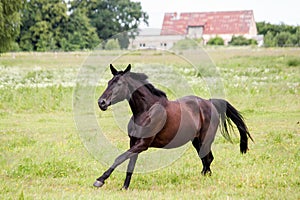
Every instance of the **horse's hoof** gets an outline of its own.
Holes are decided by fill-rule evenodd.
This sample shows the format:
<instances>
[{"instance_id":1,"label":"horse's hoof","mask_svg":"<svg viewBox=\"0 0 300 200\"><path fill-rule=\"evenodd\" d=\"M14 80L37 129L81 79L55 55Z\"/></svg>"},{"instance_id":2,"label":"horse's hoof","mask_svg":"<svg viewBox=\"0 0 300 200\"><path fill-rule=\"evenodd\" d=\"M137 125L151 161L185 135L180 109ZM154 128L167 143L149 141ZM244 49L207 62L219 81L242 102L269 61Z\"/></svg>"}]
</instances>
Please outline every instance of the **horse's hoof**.
<instances>
[{"instance_id":1,"label":"horse's hoof","mask_svg":"<svg viewBox=\"0 0 300 200\"><path fill-rule=\"evenodd\" d=\"M211 170L205 170L204 172L204 170L200 173L204 176L211 176L212 173Z\"/></svg>"},{"instance_id":2,"label":"horse's hoof","mask_svg":"<svg viewBox=\"0 0 300 200\"><path fill-rule=\"evenodd\" d=\"M98 187L98 188L103 186L105 184L103 182L96 180L98 181L95 181L93 185L94 187Z\"/></svg>"},{"instance_id":3,"label":"horse's hoof","mask_svg":"<svg viewBox=\"0 0 300 200\"><path fill-rule=\"evenodd\" d=\"M127 189L129 188L124 186L119 190L125 191L129 190Z\"/></svg>"}]
</instances>

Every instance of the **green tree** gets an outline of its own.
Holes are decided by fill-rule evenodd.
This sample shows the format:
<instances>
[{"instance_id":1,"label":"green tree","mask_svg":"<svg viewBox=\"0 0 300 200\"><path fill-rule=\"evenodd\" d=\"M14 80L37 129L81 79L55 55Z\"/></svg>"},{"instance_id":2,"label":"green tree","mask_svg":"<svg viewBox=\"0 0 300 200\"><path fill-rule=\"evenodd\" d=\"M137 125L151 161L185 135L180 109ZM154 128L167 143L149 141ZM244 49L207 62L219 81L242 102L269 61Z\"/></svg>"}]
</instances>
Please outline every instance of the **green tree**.
<instances>
[{"instance_id":1,"label":"green tree","mask_svg":"<svg viewBox=\"0 0 300 200\"><path fill-rule=\"evenodd\" d=\"M275 41L273 33L270 31L268 31L264 36L264 46L267 47L272 47L276 46L276 41Z\"/></svg>"},{"instance_id":2,"label":"green tree","mask_svg":"<svg viewBox=\"0 0 300 200\"><path fill-rule=\"evenodd\" d=\"M278 33L275 37L275 39L277 46L281 47L292 46L293 46L292 35L290 32L287 32L286 31Z\"/></svg>"},{"instance_id":3,"label":"green tree","mask_svg":"<svg viewBox=\"0 0 300 200\"><path fill-rule=\"evenodd\" d=\"M25 0L1 0L0 3L0 53L5 52L10 50L14 44L15 39L16 39L19 34L20 28L20 22L21 22L20 18L20 14L19 12L23 5L24 1Z\"/></svg>"},{"instance_id":4,"label":"green tree","mask_svg":"<svg viewBox=\"0 0 300 200\"><path fill-rule=\"evenodd\" d=\"M264 35L264 43L266 47L272 47L276 46L280 47L291 46L299 46L299 30L300 26L293 26L282 23L280 24L272 24L264 22L258 22L257 25L258 33Z\"/></svg>"},{"instance_id":5,"label":"green tree","mask_svg":"<svg viewBox=\"0 0 300 200\"><path fill-rule=\"evenodd\" d=\"M124 32L120 33L116 35L115 35L112 37L118 39L119 45L120 43L120 48L123 49L127 49L129 45L130 41L129 43L129 37L130 37L127 32Z\"/></svg>"},{"instance_id":6,"label":"green tree","mask_svg":"<svg viewBox=\"0 0 300 200\"><path fill-rule=\"evenodd\" d=\"M138 28L138 25L142 22L148 23L148 15L142 11L141 2L132 2L129 0L72 0L71 3L71 7L70 11L72 12L75 10L80 9L84 13L86 13L87 17L91 20L91 24L95 27L97 31L98 37L104 40L108 39L114 35L120 33L134 29Z\"/></svg>"},{"instance_id":7,"label":"green tree","mask_svg":"<svg viewBox=\"0 0 300 200\"><path fill-rule=\"evenodd\" d=\"M62 47L61 41L65 36L65 31L68 18L67 11L67 3L63 0L29 0L26 4L22 12L22 16L21 35L19 39L20 47L24 50L34 50L41 51L56 50Z\"/></svg>"},{"instance_id":8,"label":"green tree","mask_svg":"<svg viewBox=\"0 0 300 200\"><path fill-rule=\"evenodd\" d=\"M38 22L33 26L30 28L32 39L35 43L35 50L40 51L47 51L51 50L56 49L56 45L54 40L53 33L51 30L50 24L45 21L41 21L39 22Z\"/></svg>"},{"instance_id":9,"label":"green tree","mask_svg":"<svg viewBox=\"0 0 300 200\"><path fill-rule=\"evenodd\" d=\"M295 34L294 35L294 45L298 47L300 47L300 26L298 26Z\"/></svg>"},{"instance_id":10,"label":"green tree","mask_svg":"<svg viewBox=\"0 0 300 200\"><path fill-rule=\"evenodd\" d=\"M94 27L92 27L86 15L79 10L75 10L69 17L69 18L66 29L66 38L63 39L62 46L63 50L69 51L72 50L92 49L96 47L100 42L100 41L97 35L96 30Z\"/></svg>"},{"instance_id":11,"label":"green tree","mask_svg":"<svg viewBox=\"0 0 300 200\"><path fill-rule=\"evenodd\" d=\"M297 30L297 27L295 26L288 25L283 23L276 25L278 24L274 24L263 22L257 22L256 24L258 32L258 34L266 35L268 31L269 32L272 32L273 35L276 35L282 32L288 32L292 34L295 34Z\"/></svg>"},{"instance_id":12,"label":"green tree","mask_svg":"<svg viewBox=\"0 0 300 200\"><path fill-rule=\"evenodd\" d=\"M120 45L118 41L118 39L110 39L106 42L105 47L105 49L108 50L118 50L120 49Z\"/></svg>"}]
</instances>

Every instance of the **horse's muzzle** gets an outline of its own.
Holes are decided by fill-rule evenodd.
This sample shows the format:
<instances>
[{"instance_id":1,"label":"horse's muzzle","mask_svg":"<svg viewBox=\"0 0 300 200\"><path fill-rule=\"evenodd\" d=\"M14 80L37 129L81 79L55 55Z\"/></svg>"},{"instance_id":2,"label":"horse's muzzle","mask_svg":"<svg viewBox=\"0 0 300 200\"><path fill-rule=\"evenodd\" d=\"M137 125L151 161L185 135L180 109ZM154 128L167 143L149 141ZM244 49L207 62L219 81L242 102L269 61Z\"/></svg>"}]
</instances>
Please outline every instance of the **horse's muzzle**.
<instances>
[{"instance_id":1,"label":"horse's muzzle","mask_svg":"<svg viewBox=\"0 0 300 200\"><path fill-rule=\"evenodd\" d=\"M99 108L103 111L107 110L107 109L110 104L106 99L104 99L100 98L98 101Z\"/></svg>"}]
</instances>

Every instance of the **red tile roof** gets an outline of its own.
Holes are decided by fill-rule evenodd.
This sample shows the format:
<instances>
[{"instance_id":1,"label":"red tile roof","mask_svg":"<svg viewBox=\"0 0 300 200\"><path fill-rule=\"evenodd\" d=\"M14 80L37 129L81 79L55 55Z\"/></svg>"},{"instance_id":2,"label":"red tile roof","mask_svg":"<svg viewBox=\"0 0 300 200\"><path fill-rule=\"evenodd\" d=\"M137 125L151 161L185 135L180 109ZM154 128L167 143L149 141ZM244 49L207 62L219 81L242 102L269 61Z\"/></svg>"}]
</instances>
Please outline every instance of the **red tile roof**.
<instances>
[{"instance_id":1,"label":"red tile roof","mask_svg":"<svg viewBox=\"0 0 300 200\"><path fill-rule=\"evenodd\" d=\"M188 26L203 26L204 30L203 34L245 34L249 33L251 25L254 21L254 16L252 10L247 10L243 11L232 11L210 12L181 13L180 16L177 16L177 13L166 13L164 17L161 34L162 35L187 34Z\"/></svg>"}]
</instances>

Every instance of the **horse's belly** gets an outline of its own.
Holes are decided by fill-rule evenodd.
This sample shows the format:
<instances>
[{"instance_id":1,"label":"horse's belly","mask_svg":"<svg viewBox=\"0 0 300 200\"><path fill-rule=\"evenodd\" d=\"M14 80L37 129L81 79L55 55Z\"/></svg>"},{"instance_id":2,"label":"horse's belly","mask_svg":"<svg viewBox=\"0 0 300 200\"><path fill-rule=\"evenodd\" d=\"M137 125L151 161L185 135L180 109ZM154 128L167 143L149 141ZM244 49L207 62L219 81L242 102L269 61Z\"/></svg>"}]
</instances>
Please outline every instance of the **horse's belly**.
<instances>
[{"instance_id":1,"label":"horse's belly","mask_svg":"<svg viewBox=\"0 0 300 200\"><path fill-rule=\"evenodd\" d=\"M197 109L197 102L193 100L190 104L174 102L171 109L167 109L168 116L165 127L162 131L157 134L155 139L153 142L153 147L166 148L166 149L179 147L194 139L197 135L199 131L199 119L200 121L199 113L195 113L195 109Z\"/></svg>"},{"instance_id":2,"label":"horse's belly","mask_svg":"<svg viewBox=\"0 0 300 200\"><path fill-rule=\"evenodd\" d=\"M170 148L175 148L183 145L192 140L196 137L197 131L195 128L195 126L183 126L182 124L176 133L174 133L174 137L170 140L168 144L166 144L163 148L169 149Z\"/></svg>"},{"instance_id":3,"label":"horse's belly","mask_svg":"<svg viewBox=\"0 0 300 200\"><path fill-rule=\"evenodd\" d=\"M194 139L196 136L198 132L197 128L194 123L190 120L185 120L175 125L171 123L166 127L161 132L157 134L152 147L165 148L167 149L179 147Z\"/></svg>"}]
</instances>

